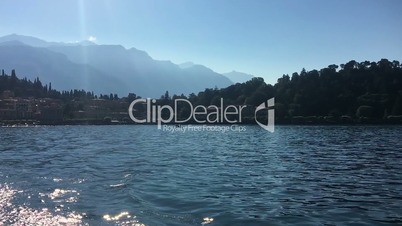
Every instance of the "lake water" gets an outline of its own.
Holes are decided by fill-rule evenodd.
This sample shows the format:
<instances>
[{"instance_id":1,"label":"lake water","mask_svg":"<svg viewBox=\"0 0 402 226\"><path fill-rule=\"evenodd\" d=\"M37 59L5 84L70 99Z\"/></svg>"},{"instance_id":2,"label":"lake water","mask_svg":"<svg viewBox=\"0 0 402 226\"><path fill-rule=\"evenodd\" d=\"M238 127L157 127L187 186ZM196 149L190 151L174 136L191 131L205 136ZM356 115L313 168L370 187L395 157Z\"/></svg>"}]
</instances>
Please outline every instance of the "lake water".
<instances>
[{"instance_id":1,"label":"lake water","mask_svg":"<svg viewBox=\"0 0 402 226\"><path fill-rule=\"evenodd\" d=\"M159 130L154 125L142 126L63 126L28 128L0 128L0 225L28 225L34 223L38 225L200 225L385 225L402 224L402 127L391 126L387 127L375 126L360 127L332 126L277 126L275 133L270 133L257 126L246 126L243 132L229 131L225 133L216 131L190 132L170 132Z\"/></svg>"}]
</instances>

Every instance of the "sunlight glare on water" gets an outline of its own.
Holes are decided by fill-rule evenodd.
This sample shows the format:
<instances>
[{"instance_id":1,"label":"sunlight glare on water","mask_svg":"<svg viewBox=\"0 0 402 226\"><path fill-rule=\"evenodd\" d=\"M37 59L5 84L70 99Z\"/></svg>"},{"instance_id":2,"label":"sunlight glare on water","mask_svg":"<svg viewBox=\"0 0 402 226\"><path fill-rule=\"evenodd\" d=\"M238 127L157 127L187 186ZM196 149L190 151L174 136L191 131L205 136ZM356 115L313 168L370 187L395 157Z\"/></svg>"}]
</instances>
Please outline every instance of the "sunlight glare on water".
<instances>
[{"instance_id":1,"label":"sunlight glare on water","mask_svg":"<svg viewBox=\"0 0 402 226\"><path fill-rule=\"evenodd\" d=\"M59 215L54 213L47 208L35 209L22 205L15 205L13 202L13 198L17 195L23 193L23 191L14 189L10 186L6 184L0 184L0 225L42 225L53 225L57 226L66 225L87 225L82 223L82 219L85 214L81 214L74 212L76 211L67 212L63 215Z\"/></svg>"}]
</instances>

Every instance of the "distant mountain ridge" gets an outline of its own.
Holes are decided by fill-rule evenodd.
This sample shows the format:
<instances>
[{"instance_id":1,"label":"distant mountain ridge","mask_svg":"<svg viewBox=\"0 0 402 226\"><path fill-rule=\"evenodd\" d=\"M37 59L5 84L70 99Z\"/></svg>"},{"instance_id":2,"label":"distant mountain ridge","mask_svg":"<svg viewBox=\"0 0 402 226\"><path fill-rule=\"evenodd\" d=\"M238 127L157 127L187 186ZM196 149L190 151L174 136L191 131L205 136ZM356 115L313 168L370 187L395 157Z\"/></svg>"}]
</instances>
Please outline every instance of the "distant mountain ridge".
<instances>
[{"instance_id":1,"label":"distant mountain ridge","mask_svg":"<svg viewBox=\"0 0 402 226\"><path fill-rule=\"evenodd\" d=\"M69 90L75 88L93 90L94 92L107 93L113 92L125 97L129 93L135 93L144 97L158 97L167 91L173 94L187 94L199 92L207 88L223 88L233 84L230 79L204 66L193 64L184 68L169 61L163 61L155 60L144 51L133 48L127 49L120 45L100 45L87 41L75 43L48 42L34 37L13 34L0 38L0 69L10 70L15 69L19 75L32 79L38 76L45 82L52 82L53 87L62 90Z\"/></svg>"},{"instance_id":2,"label":"distant mountain ridge","mask_svg":"<svg viewBox=\"0 0 402 226\"><path fill-rule=\"evenodd\" d=\"M185 62L180 64L179 63L179 67L185 69L183 68L188 68L193 66L196 65L192 62Z\"/></svg>"},{"instance_id":3,"label":"distant mountain ridge","mask_svg":"<svg viewBox=\"0 0 402 226\"><path fill-rule=\"evenodd\" d=\"M19 76L27 77L32 80L37 77L40 77L42 81L47 83L51 82L55 88L61 88L65 90L78 89L92 90L98 92L108 93L113 92L115 87L109 87L108 83L114 83L120 86L124 86L123 82L105 74L88 65L73 63L63 54L50 51L45 48L32 47L24 44L20 45L16 45L16 42L12 42L12 45L0 45L0 67L10 73L12 69L16 70ZM98 83L99 79L100 80L105 82Z\"/></svg>"},{"instance_id":4,"label":"distant mountain ridge","mask_svg":"<svg viewBox=\"0 0 402 226\"><path fill-rule=\"evenodd\" d=\"M242 73L243 72L231 71L233 72L223 73L223 75L227 77L234 83L242 83L251 80L254 76L250 74Z\"/></svg>"},{"instance_id":5,"label":"distant mountain ridge","mask_svg":"<svg viewBox=\"0 0 402 226\"><path fill-rule=\"evenodd\" d=\"M12 41L18 41L24 44L29 45L35 47L47 47L55 45L64 45L68 46L85 45L96 45L96 43L86 40L78 42L71 42L67 43L59 42L48 42L41 39L35 37L22 35L15 34L11 34L1 37L0 38L0 43Z\"/></svg>"}]
</instances>

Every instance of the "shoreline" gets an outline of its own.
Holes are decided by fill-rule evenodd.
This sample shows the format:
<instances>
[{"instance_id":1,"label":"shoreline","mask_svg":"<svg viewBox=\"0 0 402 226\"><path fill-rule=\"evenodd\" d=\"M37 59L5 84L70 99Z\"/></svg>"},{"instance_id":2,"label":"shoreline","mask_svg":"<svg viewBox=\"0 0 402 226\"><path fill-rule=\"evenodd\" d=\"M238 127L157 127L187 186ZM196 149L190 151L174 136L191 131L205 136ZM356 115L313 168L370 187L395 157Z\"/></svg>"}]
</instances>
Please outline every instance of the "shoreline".
<instances>
[{"instance_id":1,"label":"shoreline","mask_svg":"<svg viewBox=\"0 0 402 226\"><path fill-rule=\"evenodd\" d=\"M131 125L135 126L142 125L157 125L157 123L144 123L126 122L120 121L110 122L106 122L102 120L94 120L89 119L85 120L69 120L53 122L30 121L22 120L14 120L0 121L0 127L24 127L47 126L60 126L101 125ZM275 125L280 126L375 126L402 125L402 120L369 120L365 120L357 121L314 121L316 122L308 121L302 121L280 120L275 120ZM258 125L254 120L249 120L241 123L230 123L226 122L216 123L198 123L193 121L184 123L164 123L161 125L174 125L178 126L185 125L216 125L220 126L229 125Z\"/></svg>"}]
</instances>

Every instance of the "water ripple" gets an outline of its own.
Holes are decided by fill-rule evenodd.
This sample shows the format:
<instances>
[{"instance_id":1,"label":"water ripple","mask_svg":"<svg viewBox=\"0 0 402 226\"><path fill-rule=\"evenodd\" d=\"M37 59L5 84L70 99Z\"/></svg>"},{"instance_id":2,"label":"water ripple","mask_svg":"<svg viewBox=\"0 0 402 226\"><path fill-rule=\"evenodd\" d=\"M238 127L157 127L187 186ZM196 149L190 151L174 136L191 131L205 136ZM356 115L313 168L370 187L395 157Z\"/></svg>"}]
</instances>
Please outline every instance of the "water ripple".
<instances>
[{"instance_id":1,"label":"water ripple","mask_svg":"<svg viewBox=\"0 0 402 226\"><path fill-rule=\"evenodd\" d=\"M271 134L256 126L246 126L247 131L242 133L223 133L207 132L169 133L158 130L153 126L62 126L58 127L16 128L0 128L0 225L59 225L199 225L387 225L402 224L402 156L401 127L368 126L364 127L329 126L287 126L277 127L275 133Z\"/></svg>"}]
</instances>

